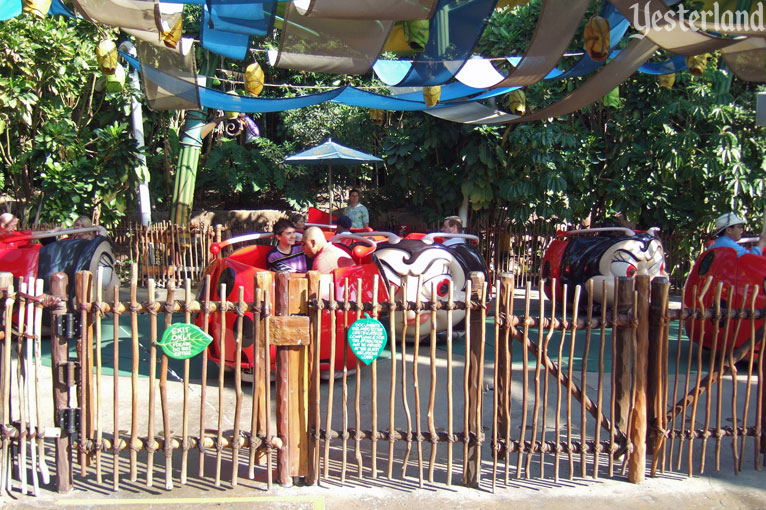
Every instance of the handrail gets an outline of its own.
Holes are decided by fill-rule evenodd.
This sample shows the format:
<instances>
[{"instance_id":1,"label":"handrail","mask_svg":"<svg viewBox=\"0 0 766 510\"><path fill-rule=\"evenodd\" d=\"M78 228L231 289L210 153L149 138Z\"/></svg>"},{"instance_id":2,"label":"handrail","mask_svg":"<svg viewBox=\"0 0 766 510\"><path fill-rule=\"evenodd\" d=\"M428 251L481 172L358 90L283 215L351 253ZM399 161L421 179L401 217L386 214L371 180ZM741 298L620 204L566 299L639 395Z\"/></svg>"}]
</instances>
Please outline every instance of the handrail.
<instances>
[{"instance_id":1,"label":"handrail","mask_svg":"<svg viewBox=\"0 0 766 510\"><path fill-rule=\"evenodd\" d=\"M211 244L210 249L212 254L216 255L224 248L231 245L254 240L272 238L276 235L272 232L268 232L266 233L258 233L243 235L228 239L227 240ZM302 234L296 232L300 239L302 238Z\"/></svg>"},{"instance_id":2,"label":"handrail","mask_svg":"<svg viewBox=\"0 0 766 510\"><path fill-rule=\"evenodd\" d=\"M462 238L462 239L474 241L478 243L479 237L475 235L470 234L456 233L434 232L435 233L430 233L425 236L420 240L427 244L433 244L435 237L444 238Z\"/></svg>"},{"instance_id":3,"label":"handrail","mask_svg":"<svg viewBox=\"0 0 766 510\"><path fill-rule=\"evenodd\" d=\"M373 231L371 232L360 233L356 235L359 235L367 237L372 237L379 236L387 238L387 242L391 244L395 244L399 243L402 239L397 235L391 232L379 231Z\"/></svg>"},{"instance_id":4,"label":"handrail","mask_svg":"<svg viewBox=\"0 0 766 510\"><path fill-rule=\"evenodd\" d=\"M347 239L351 239L359 241L372 247L376 247L377 243L374 241L365 237L360 236L356 234L345 233L338 234L332 237L327 241L331 243L338 242Z\"/></svg>"},{"instance_id":5,"label":"handrail","mask_svg":"<svg viewBox=\"0 0 766 510\"><path fill-rule=\"evenodd\" d=\"M604 232L609 232L620 231L624 233L629 236L635 236L635 231L632 230L626 227L597 227L599 228L582 229L578 230L566 231L560 231L560 234L567 236L573 234L589 233Z\"/></svg>"}]
</instances>

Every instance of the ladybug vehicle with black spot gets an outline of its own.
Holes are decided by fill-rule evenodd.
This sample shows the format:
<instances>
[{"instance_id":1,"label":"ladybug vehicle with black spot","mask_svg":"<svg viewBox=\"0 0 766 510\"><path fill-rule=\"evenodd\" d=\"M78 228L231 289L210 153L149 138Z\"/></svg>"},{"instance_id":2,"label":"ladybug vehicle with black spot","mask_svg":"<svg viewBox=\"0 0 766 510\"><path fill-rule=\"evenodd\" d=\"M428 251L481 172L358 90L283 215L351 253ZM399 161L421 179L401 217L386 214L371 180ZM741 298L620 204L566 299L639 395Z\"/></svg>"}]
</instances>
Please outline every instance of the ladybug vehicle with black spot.
<instances>
[{"instance_id":1,"label":"ladybug vehicle with black spot","mask_svg":"<svg viewBox=\"0 0 766 510\"><path fill-rule=\"evenodd\" d=\"M723 284L721 294L721 309L726 310L730 305L732 309L763 309L766 305L766 296L763 291L763 286L766 279L766 257L752 253L739 256L734 248L726 247L718 247L704 250L697 259L688 277L684 287L684 307L691 309L709 309L715 306L715 298L719 284ZM733 350L742 349L734 356L740 358L748 354L752 332L756 332L753 346L754 352L759 352L762 335L763 319L759 319L752 322L748 319L738 325L738 320L732 320L727 330L725 319L721 321L716 329L713 319L704 320L704 327L699 320L696 323L697 332L693 331L695 321L690 318L685 321L685 331L693 341L698 343L702 332L702 346L711 348L715 342L720 353L725 345L727 350L733 345ZM759 238L743 238L738 243L745 244L756 242Z\"/></svg>"},{"instance_id":2,"label":"ladybug vehicle with black spot","mask_svg":"<svg viewBox=\"0 0 766 510\"><path fill-rule=\"evenodd\" d=\"M356 264L336 269L330 274L320 276L320 291L326 300L332 287L336 301L343 301L347 295L350 302L356 302L359 292L362 302L372 303L377 280L377 301L382 304L389 300L389 289L393 287L395 301L406 301L415 302L418 297L422 303L435 299L445 299L451 284L454 300L459 303L465 295L467 276L472 271L482 271L487 276L486 266L473 244L479 238L463 234L410 234L405 240L389 232L360 232L338 235L325 231L328 241L349 252ZM202 279L209 275L211 279L210 300L221 301L220 290L225 283L226 301L237 302L240 285L244 288L244 300L252 303L255 273L267 271L266 256L271 249L271 245L255 244L237 249L228 256L214 260L206 269ZM320 370L326 373L332 365L337 375L345 364L350 370L355 368L358 361L350 349L345 350L345 324L342 310L336 311L335 353L332 359L330 310L323 310L321 323ZM225 355L224 365L231 370L236 366L235 338L236 312L227 312L222 329L221 313L210 313L208 317L208 332L214 338L207 351L211 360L220 364L222 350ZM252 374L254 366L253 315L246 311L243 320L242 354L240 367L246 375ZM398 339L405 322L411 327L406 335L412 339L417 322L421 338L430 334L431 314L408 311L406 317L399 314L396 320ZM215 254L227 246L272 238L273 233L258 233L238 237L213 245L211 249ZM445 310L437 313L437 331L447 330ZM454 310L452 322L457 327L464 317L464 310ZM195 319L197 326L204 327L204 315L200 313ZM271 363L274 367L274 352L270 352ZM350 314L349 321L355 320L355 314ZM389 321L381 317L382 322L387 326ZM273 304L273 290L269 296ZM226 349L221 349L222 338ZM418 289L418 279L423 285Z\"/></svg>"},{"instance_id":3,"label":"ladybug vehicle with black spot","mask_svg":"<svg viewBox=\"0 0 766 510\"><path fill-rule=\"evenodd\" d=\"M547 249L542 262L542 275L546 295L552 299L555 281L555 296L558 301L564 300L564 285L568 286L566 301L572 302L576 286L581 285L581 299L587 303L588 282L592 282L593 296L594 303L610 307L614 300L615 277L628 277L633 278L639 275L647 275L651 277L666 276L664 254L662 245L653 228L648 233L620 227L599 228L558 232L556 238Z\"/></svg>"}]
</instances>

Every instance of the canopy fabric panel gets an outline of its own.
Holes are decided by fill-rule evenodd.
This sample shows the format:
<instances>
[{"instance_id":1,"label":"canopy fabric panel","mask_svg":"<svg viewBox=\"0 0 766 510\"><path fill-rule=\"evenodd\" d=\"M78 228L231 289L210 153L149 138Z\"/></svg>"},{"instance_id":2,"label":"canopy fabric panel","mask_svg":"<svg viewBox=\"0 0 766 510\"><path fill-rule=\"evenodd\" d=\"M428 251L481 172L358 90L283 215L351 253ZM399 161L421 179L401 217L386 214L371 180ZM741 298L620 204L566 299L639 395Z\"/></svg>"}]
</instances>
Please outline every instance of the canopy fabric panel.
<instances>
[{"instance_id":1,"label":"canopy fabric panel","mask_svg":"<svg viewBox=\"0 0 766 510\"><path fill-rule=\"evenodd\" d=\"M664 20L675 18L670 14L666 15L670 11L662 0L611 0L612 4L634 23L634 28L663 48L679 55L690 56L716 51L736 43L738 39L718 37L710 35L693 30L686 20L682 23L677 19L674 26L664 22ZM652 19L661 20L662 25L652 24Z\"/></svg>"},{"instance_id":2,"label":"canopy fabric panel","mask_svg":"<svg viewBox=\"0 0 766 510\"><path fill-rule=\"evenodd\" d=\"M239 60L244 60L249 46L250 36L246 34L219 30L211 26L211 19L207 5L204 5L202 11L203 14L201 26L201 44L206 49L222 56Z\"/></svg>"},{"instance_id":3,"label":"canopy fabric panel","mask_svg":"<svg viewBox=\"0 0 766 510\"><path fill-rule=\"evenodd\" d=\"M565 52L590 2L589 0L543 0L540 15L532 38L524 56L516 67L499 83L494 87L527 86L536 83L545 77L557 64Z\"/></svg>"},{"instance_id":4,"label":"canopy fabric panel","mask_svg":"<svg viewBox=\"0 0 766 510\"><path fill-rule=\"evenodd\" d=\"M180 18L182 13L183 5L177 4L164 4L156 3L152 0L72 0L76 11L90 21L122 28L160 32L163 23L168 27L173 27ZM158 10L155 15L155 6Z\"/></svg>"},{"instance_id":5,"label":"canopy fabric panel","mask_svg":"<svg viewBox=\"0 0 766 510\"><path fill-rule=\"evenodd\" d=\"M726 64L738 78L747 81L758 82L762 82L766 81L766 39L760 38L749 38L744 41L726 48L722 51L723 57Z\"/></svg>"},{"instance_id":6,"label":"canopy fabric panel","mask_svg":"<svg viewBox=\"0 0 766 510\"><path fill-rule=\"evenodd\" d=\"M437 0L356 0L352 2L345 0L294 0L293 4L300 15L311 17L342 19L392 20L396 21L405 20L421 20L430 19L436 8Z\"/></svg>"},{"instance_id":7,"label":"canopy fabric panel","mask_svg":"<svg viewBox=\"0 0 766 510\"><path fill-rule=\"evenodd\" d=\"M340 74L363 74L369 71L383 47L393 24L392 20L353 20L309 17L300 15L292 4L287 4L279 49L271 64L277 67L316 72Z\"/></svg>"},{"instance_id":8,"label":"canopy fabric panel","mask_svg":"<svg viewBox=\"0 0 766 510\"><path fill-rule=\"evenodd\" d=\"M0 21L10 19L15 17L22 13L22 4L21 0L5 0L4 3L0 4Z\"/></svg>"},{"instance_id":9,"label":"canopy fabric panel","mask_svg":"<svg viewBox=\"0 0 766 510\"><path fill-rule=\"evenodd\" d=\"M183 38L180 44L182 51L172 51L138 40L136 45L146 99L150 107L155 110L176 110L199 109L200 105L193 45L191 39Z\"/></svg>"},{"instance_id":10,"label":"canopy fabric panel","mask_svg":"<svg viewBox=\"0 0 766 510\"><path fill-rule=\"evenodd\" d=\"M405 76L398 82L388 84L402 86L420 86L439 85L451 80L470 56L498 0L439 0L437 9L429 24L429 38L424 51L415 58Z\"/></svg>"},{"instance_id":11,"label":"canopy fabric panel","mask_svg":"<svg viewBox=\"0 0 766 510\"><path fill-rule=\"evenodd\" d=\"M345 165L372 162L384 162L381 158L342 145L334 142L330 138L327 141L317 146L292 155L284 159L283 163L299 164L306 165L323 165L331 162L332 163Z\"/></svg>"},{"instance_id":12,"label":"canopy fabric panel","mask_svg":"<svg viewBox=\"0 0 766 510\"><path fill-rule=\"evenodd\" d=\"M248 35L263 36L267 35L272 29L278 1L228 0L207 0L207 8L209 15L208 22L211 28L222 31Z\"/></svg>"}]
</instances>

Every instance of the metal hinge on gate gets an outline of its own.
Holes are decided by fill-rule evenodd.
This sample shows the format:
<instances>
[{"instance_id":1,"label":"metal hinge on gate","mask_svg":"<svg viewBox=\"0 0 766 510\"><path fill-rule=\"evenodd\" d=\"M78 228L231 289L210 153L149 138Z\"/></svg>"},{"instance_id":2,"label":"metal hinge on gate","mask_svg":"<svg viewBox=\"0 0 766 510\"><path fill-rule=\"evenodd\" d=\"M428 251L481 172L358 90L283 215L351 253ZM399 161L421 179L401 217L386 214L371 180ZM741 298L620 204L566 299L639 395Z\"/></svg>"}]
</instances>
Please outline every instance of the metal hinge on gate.
<instances>
[{"instance_id":1,"label":"metal hinge on gate","mask_svg":"<svg viewBox=\"0 0 766 510\"><path fill-rule=\"evenodd\" d=\"M58 424L60 429L68 434L72 440L77 441L79 434L81 414L81 410L78 408L66 408L61 410L59 417L59 422Z\"/></svg>"},{"instance_id":2,"label":"metal hinge on gate","mask_svg":"<svg viewBox=\"0 0 766 510\"><path fill-rule=\"evenodd\" d=\"M54 327L58 336L70 339L79 337L81 333L79 321L76 314L72 313L67 313L56 317Z\"/></svg>"}]
</instances>

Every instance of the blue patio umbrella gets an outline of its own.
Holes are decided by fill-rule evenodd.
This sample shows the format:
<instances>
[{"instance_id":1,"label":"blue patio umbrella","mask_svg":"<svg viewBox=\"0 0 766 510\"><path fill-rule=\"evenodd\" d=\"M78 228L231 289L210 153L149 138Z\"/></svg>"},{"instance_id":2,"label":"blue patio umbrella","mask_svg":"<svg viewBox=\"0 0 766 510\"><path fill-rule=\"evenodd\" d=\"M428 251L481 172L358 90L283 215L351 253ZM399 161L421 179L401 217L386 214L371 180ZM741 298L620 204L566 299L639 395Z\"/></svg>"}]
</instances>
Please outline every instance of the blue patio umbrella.
<instances>
[{"instance_id":1,"label":"blue patio umbrella","mask_svg":"<svg viewBox=\"0 0 766 510\"><path fill-rule=\"evenodd\" d=\"M379 162L384 161L380 158L333 142L330 137L328 140L320 145L299 153L297 153L286 158L283 163L302 165L318 165L327 164L329 168L330 219L332 216L333 193L332 188L332 164L348 166L364 163Z\"/></svg>"}]
</instances>

